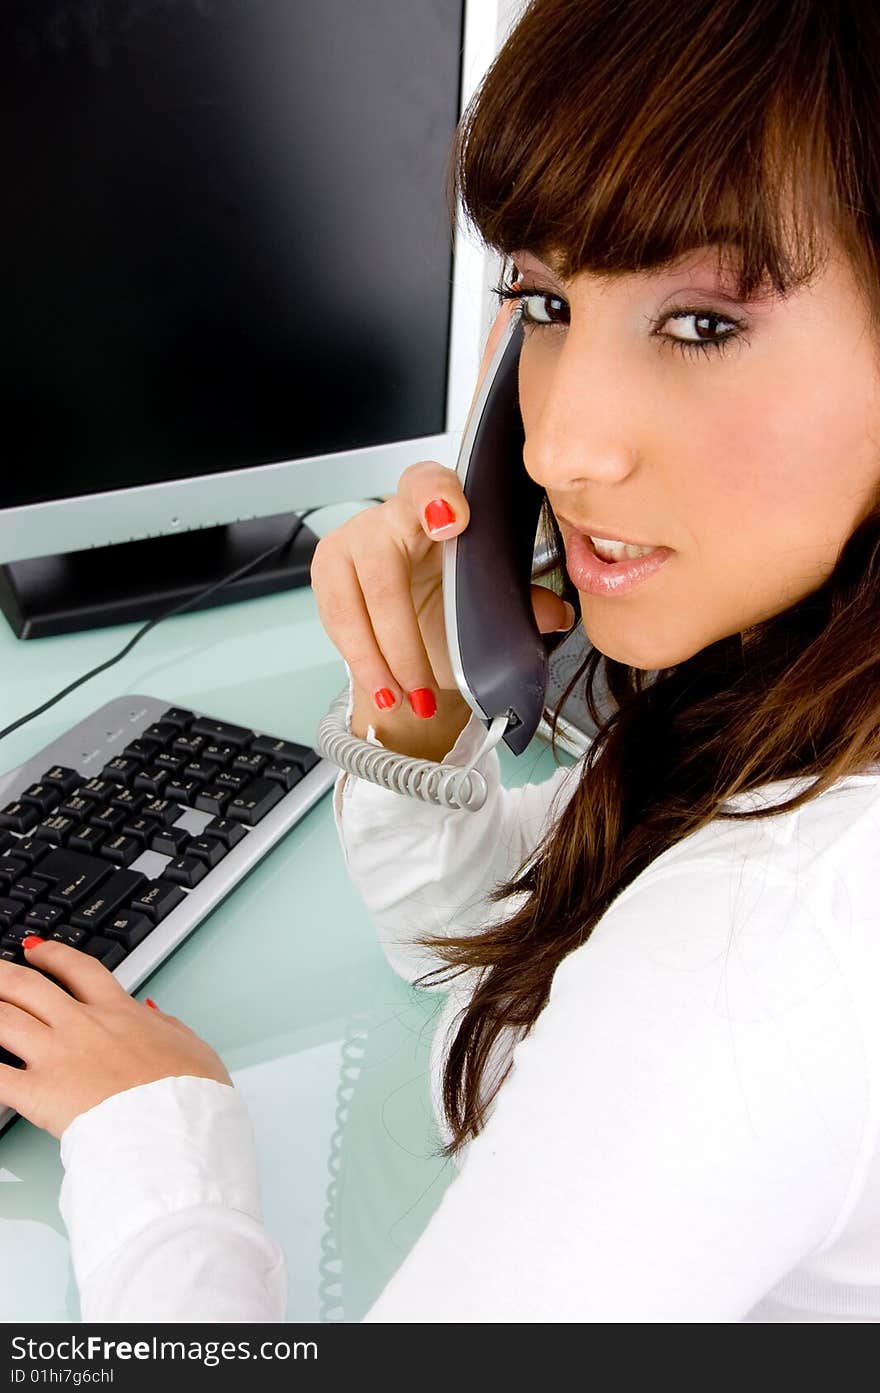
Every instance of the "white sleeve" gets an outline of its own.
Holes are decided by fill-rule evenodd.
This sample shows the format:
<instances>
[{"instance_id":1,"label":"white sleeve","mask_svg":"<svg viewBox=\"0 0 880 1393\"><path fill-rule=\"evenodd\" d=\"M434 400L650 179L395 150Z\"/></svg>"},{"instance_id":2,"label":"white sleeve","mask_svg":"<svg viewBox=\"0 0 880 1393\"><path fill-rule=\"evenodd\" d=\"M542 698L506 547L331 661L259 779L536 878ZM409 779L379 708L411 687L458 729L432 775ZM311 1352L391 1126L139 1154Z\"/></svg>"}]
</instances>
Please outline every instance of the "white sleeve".
<instances>
[{"instance_id":1,"label":"white sleeve","mask_svg":"<svg viewBox=\"0 0 880 1393\"><path fill-rule=\"evenodd\" d=\"M455 934L485 928L491 920L483 897L497 883L512 875L536 847L544 830L558 817L576 787L581 763L558 768L543 782L509 790L501 783L498 753L493 747L475 766L487 780L487 799L477 812L430 804L340 771L333 789L333 814L347 870L369 913L389 964L408 982L442 962L412 941L418 933ZM474 713L442 762L464 767L486 737L486 728ZM346 725L349 730L354 698L350 679ZM383 747L371 725L366 737L370 744Z\"/></svg>"},{"instance_id":2,"label":"white sleeve","mask_svg":"<svg viewBox=\"0 0 880 1393\"><path fill-rule=\"evenodd\" d=\"M481 1131L419 1240L365 1317L366 1322L736 1322L830 1234L876 1138L865 1123L878 1070L855 1017L851 992L803 892L718 862L676 867L643 886L628 887L582 946L559 965L546 1008L514 1052L514 1064Z\"/></svg>"},{"instance_id":3,"label":"white sleeve","mask_svg":"<svg viewBox=\"0 0 880 1393\"><path fill-rule=\"evenodd\" d=\"M287 1283L283 1253L263 1227L253 1129L244 1103L237 1089L210 1079L184 1076L165 1078L118 1093L76 1117L60 1137L64 1172L58 1205L68 1233L83 1322L277 1322L285 1319Z\"/></svg>"}]
</instances>

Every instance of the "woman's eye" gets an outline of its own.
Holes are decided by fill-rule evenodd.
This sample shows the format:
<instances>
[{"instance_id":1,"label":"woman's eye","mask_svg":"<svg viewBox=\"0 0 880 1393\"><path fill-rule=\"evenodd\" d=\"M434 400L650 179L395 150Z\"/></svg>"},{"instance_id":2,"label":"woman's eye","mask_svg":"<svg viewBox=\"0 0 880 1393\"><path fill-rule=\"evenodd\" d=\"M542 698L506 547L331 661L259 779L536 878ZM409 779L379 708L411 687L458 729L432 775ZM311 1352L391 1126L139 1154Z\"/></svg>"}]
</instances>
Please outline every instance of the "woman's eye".
<instances>
[{"instance_id":1,"label":"woman's eye","mask_svg":"<svg viewBox=\"0 0 880 1393\"><path fill-rule=\"evenodd\" d=\"M677 322L683 325L688 321L692 321L693 333L680 336L675 333L658 333L659 338L684 353L698 352L725 351L731 340L741 337L741 331L744 326L739 322L712 312L697 310L682 309L671 313L658 323L662 326ZM719 335L717 331L718 324L730 326L727 332Z\"/></svg>"},{"instance_id":2,"label":"woman's eye","mask_svg":"<svg viewBox=\"0 0 880 1393\"><path fill-rule=\"evenodd\" d=\"M520 296L520 318L525 325L547 325L564 324L568 322L569 307L564 300L549 293L541 292L526 292ZM554 316L564 316L560 319Z\"/></svg>"}]
</instances>

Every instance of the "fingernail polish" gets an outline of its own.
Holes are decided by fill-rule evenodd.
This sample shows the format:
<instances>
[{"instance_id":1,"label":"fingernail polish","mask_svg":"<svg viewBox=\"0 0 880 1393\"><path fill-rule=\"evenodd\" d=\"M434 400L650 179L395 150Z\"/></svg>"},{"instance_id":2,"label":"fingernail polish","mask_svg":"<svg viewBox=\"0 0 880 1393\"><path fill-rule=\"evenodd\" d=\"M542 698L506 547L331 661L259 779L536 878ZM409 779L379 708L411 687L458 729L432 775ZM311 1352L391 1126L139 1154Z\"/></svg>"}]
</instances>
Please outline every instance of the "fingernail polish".
<instances>
[{"instance_id":1,"label":"fingernail polish","mask_svg":"<svg viewBox=\"0 0 880 1393\"><path fill-rule=\"evenodd\" d=\"M576 611L569 601L565 601L564 604L566 612L566 621L555 631L558 632L570 629L574 624L576 616Z\"/></svg>"},{"instance_id":2,"label":"fingernail polish","mask_svg":"<svg viewBox=\"0 0 880 1393\"><path fill-rule=\"evenodd\" d=\"M22 939L22 947L25 949L30 949L45 942L45 941L42 937L35 935L30 935Z\"/></svg>"},{"instance_id":3,"label":"fingernail polish","mask_svg":"<svg viewBox=\"0 0 880 1393\"><path fill-rule=\"evenodd\" d=\"M148 1006L149 1007L155 1010L159 1009L154 1001L150 998L146 998L145 1001Z\"/></svg>"},{"instance_id":4,"label":"fingernail polish","mask_svg":"<svg viewBox=\"0 0 880 1393\"><path fill-rule=\"evenodd\" d=\"M430 688L421 688L408 692L408 697L413 713L422 718L428 718L433 716L437 709L435 698Z\"/></svg>"},{"instance_id":5,"label":"fingernail polish","mask_svg":"<svg viewBox=\"0 0 880 1393\"><path fill-rule=\"evenodd\" d=\"M394 693L389 689L384 687L374 692L374 702L379 709L388 709L394 706L395 702L395 698Z\"/></svg>"},{"instance_id":6,"label":"fingernail polish","mask_svg":"<svg viewBox=\"0 0 880 1393\"><path fill-rule=\"evenodd\" d=\"M456 521L455 513L447 502L442 499L432 500L426 507L424 515L429 532L435 532L443 529Z\"/></svg>"}]
</instances>

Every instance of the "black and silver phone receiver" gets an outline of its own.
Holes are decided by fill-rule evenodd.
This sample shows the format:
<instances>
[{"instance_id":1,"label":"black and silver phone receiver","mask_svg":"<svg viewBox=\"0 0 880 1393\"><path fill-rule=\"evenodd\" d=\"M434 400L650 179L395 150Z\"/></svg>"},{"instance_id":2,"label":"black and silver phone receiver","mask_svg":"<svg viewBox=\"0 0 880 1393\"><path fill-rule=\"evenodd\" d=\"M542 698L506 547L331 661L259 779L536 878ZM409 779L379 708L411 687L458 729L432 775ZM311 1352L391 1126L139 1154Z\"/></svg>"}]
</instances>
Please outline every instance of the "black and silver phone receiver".
<instances>
[{"instance_id":1,"label":"black and silver phone receiver","mask_svg":"<svg viewBox=\"0 0 880 1393\"><path fill-rule=\"evenodd\" d=\"M504 742L516 756L526 750L542 718L549 673L548 655L560 642L559 634L543 636L535 621L530 592L538 522L545 492L530 478L523 464L524 430L519 403L518 374L523 331L520 321L512 318L491 359L468 418L459 452L457 473L471 512L466 530L444 543L442 573L445 629L453 673L462 696L485 723L505 717Z\"/></svg>"}]
</instances>

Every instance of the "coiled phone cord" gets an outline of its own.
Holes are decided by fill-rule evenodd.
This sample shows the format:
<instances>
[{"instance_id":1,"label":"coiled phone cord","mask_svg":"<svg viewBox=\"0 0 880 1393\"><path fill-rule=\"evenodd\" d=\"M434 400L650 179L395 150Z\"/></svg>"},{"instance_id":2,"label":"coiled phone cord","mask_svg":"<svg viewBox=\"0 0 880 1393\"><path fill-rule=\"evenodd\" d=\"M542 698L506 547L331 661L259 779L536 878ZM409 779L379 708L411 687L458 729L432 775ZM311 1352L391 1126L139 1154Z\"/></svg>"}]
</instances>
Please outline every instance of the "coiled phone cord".
<instances>
[{"instance_id":1,"label":"coiled phone cord","mask_svg":"<svg viewBox=\"0 0 880 1393\"><path fill-rule=\"evenodd\" d=\"M347 727L349 689L347 685L334 700L318 727L315 740L315 750L352 774L395 792L454 809L463 808L475 812L484 806L488 790L485 776L473 766L498 743L508 727L509 715L495 716L480 747L465 766L449 765L409 756L374 745L351 734Z\"/></svg>"}]
</instances>

